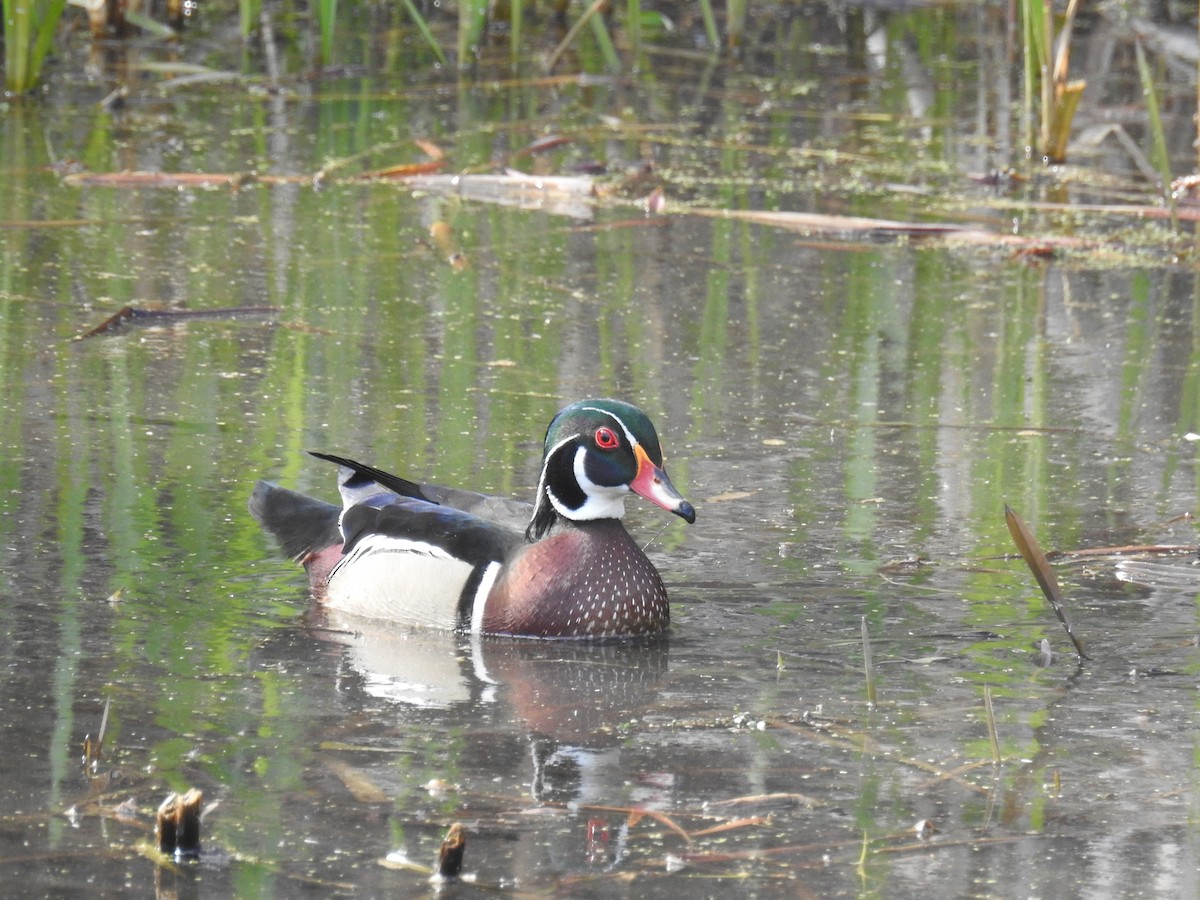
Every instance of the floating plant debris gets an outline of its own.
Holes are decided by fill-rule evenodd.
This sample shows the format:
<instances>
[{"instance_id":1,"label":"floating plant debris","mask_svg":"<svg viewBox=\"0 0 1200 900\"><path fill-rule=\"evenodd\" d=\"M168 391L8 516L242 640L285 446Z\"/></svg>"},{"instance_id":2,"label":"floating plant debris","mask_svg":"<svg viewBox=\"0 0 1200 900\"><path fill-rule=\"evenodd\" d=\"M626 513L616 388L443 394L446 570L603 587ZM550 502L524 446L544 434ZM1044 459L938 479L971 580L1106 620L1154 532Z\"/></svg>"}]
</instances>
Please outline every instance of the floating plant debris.
<instances>
[{"instance_id":1,"label":"floating plant debris","mask_svg":"<svg viewBox=\"0 0 1200 900\"><path fill-rule=\"evenodd\" d=\"M180 320L262 317L276 314L279 310L274 307L242 307L205 310L157 310L125 306L93 328L73 338L75 342L98 336L116 333L128 325L142 325L169 324Z\"/></svg>"},{"instance_id":2,"label":"floating plant debris","mask_svg":"<svg viewBox=\"0 0 1200 900\"><path fill-rule=\"evenodd\" d=\"M1073 644L1078 655L1081 660L1088 658L1081 641L1075 634L1066 613L1061 589L1044 552L1032 532L1018 513L1006 505L1004 509L1006 522L1013 540Z\"/></svg>"}]
</instances>

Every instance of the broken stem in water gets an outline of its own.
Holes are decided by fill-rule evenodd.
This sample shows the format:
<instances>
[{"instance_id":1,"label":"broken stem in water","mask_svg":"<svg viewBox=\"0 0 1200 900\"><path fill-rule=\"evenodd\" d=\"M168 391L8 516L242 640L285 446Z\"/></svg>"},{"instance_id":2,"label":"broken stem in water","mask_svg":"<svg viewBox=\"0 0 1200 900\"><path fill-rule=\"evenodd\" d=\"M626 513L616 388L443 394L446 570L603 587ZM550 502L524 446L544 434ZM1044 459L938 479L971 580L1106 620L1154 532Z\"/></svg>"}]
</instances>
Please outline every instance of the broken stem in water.
<instances>
[{"instance_id":1,"label":"broken stem in water","mask_svg":"<svg viewBox=\"0 0 1200 900\"><path fill-rule=\"evenodd\" d=\"M992 755L993 765L997 766L1001 765L1001 756L990 686L984 686L983 693L985 716Z\"/></svg>"},{"instance_id":2,"label":"broken stem in water","mask_svg":"<svg viewBox=\"0 0 1200 900\"><path fill-rule=\"evenodd\" d=\"M1080 660L1088 659L1081 640L1076 637L1067 615L1061 589L1047 559L1046 554L1025 522L1016 511L1005 505L1004 509L1006 522L1013 540L1071 641Z\"/></svg>"},{"instance_id":3,"label":"broken stem in water","mask_svg":"<svg viewBox=\"0 0 1200 900\"><path fill-rule=\"evenodd\" d=\"M864 615L861 619L861 627L863 650L864 671L868 704L873 707L876 705L876 688L874 676L871 649L866 617Z\"/></svg>"}]
</instances>

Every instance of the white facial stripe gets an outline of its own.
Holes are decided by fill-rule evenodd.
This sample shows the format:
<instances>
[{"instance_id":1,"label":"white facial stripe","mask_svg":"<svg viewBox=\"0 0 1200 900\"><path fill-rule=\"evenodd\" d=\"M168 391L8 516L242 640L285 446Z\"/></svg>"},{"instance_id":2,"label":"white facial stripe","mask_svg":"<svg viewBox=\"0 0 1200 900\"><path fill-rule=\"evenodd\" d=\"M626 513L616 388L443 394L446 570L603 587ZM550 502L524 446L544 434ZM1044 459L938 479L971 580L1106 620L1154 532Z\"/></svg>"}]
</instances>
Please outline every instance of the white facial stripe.
<instances>
[{"instance_id":1,"label":"white facial stripe","mask_svg":"<svg viewBox=\"0 0 1200 900\"><path fill-rule=\"evenodd\" d=\"M545 485L547 467L546 463L562 447L578 437L578 435L573 435L561 441L545 453L542 469L540 473L537 492L537 496L540 496Z\"/></svg>"},{"instance_id":2,"label":"white facial stripe","mask_svg":"<svg viewBox=\"0 0 1200 900\"><path fill-rule=\"evenodd\" d=\"M616 421L624 433L631 448L638 446L638 442L631 432L620 417L610 411L592 407L584 407L584 409L606 415Z\"/></svg>"},{"instance_id":3,"label":"white facial stripe","mask_svg":"<svg viewBox=\"0 0 1200 900\"><path fill-rule=\"evenodd\" d=\"M573 461L573 471L578 484L585 494L585 501L579 508L569 509L548 489L547 495L557 511L565 517L575 520L586 520L608 518L621 518L625 512L624 501L629 489L626 485L606 486L596 484L587 477L585 463L588 451L583 447L579 447Z\"/></svg>"},{"instance_id":4,"label":"white facial stripe","mask_svg":"<svg viewBox=\"0 0 1200 900\"><path fill-rule=\"evenodd\" d=\"M573 470L576 480L586 497L584 504L576 510L565 506L546 485L546 461L571 441L591 436L583 433L576 433L565 438L548 450L545 454L536 496L541 497L544 492L557 512L567 518L575 520L585 520L623 517L625 510L624 501L629 489L627 485L611 486L597 485L588 478L584 466L587 451L584 447L579 448L573 461ZM625 436L631 450L640 444L622 419L611 411L596 407L580 407L585 410L602 414L616 422Z\"/></svg>"},{"instance_id":5,"label":"white facial stripe","mask_svg":"<svg viewBox=\"0 0 1200 900\"><path fill-rule=\"evenodd\" d=\"M536 493L537 500L533 514L535 520L540 506L543 491L549 497L553 506L561 512L562 507L546 486L547 463L559 449L577 437L577 435L573 435L557 443L545 453Z\"/></svg>"}]
</instances>

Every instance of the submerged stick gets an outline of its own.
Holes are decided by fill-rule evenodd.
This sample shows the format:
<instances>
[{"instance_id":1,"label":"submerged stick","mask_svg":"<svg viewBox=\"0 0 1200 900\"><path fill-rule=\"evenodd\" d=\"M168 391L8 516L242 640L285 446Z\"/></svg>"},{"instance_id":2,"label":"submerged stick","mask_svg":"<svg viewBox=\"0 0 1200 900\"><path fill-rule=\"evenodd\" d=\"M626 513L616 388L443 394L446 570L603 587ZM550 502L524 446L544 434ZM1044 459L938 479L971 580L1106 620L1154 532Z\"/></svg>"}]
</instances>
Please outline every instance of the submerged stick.
<instances>
[{"instance_id":1,"label":"submerged stick","mask_svg":"<svg viewBox=\"0 0 1200 900\"><path fill-rule=\"evenodd\" d=\"M1004 508L1006 522L1014 542L1038 583L1056 615L1066 631L1080 659L1089 659L1080 640L1075 634L1066 613L1062 592L1045 554L1032 532L1017 512L1006 504Z\"/></svg>"}]
</instances>

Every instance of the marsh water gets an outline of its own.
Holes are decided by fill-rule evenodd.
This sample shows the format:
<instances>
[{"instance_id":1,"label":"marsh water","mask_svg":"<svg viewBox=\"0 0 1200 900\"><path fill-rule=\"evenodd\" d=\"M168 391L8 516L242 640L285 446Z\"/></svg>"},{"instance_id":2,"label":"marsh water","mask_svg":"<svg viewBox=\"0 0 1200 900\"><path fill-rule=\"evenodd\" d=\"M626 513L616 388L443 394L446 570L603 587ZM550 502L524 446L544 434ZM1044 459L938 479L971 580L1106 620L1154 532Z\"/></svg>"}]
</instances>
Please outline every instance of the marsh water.
<instances>
[{"instance_id":1,"label":"marsh water","mask_svg":"<svg viewBox=\"0 0 1200 900\"><path fill-rule=\"evenodd\" d=\"M1088 79L1076 158L1052 172L1026 163L1009 112L1021 99L1002 4L948 4L891 12L808 4L779 10L739 61L697 51L686 30L651 47L636 74L606 75L581 51L548 74L486 61L468 75L393 60L426 52L411 27L355 22L343 67L320 70L286 44L275 73L217 22L200 23L182 44L67 45L42 98L4 107L0 297L0 878L5 896L226 896L897 897L1186 897L1200 894L1200 648L1194 547L1200 402L1200 279L1188 227L1155 216L1159 195L1111 127L1150 147L1129 23L1095 18L1082 27L1072 64ZM420 480L530 497L546 422L562 404L589 395L623 396L656 420L673 480L699 512L694 526L634 502L627 522L663 574L672 598L672 635L646 646L476 640L329 617L310 603L302 572L260 532L245 503L260 476L334 500L337 474L304 450L338 452ZM1019 511L1049 550L1177 546L1184 550L1067 557L1055 567L1090 659L1080 662L1007 533L1004 504ZM1148 38L1175 172L1194 168L1195 65ZM208 803L200 861L173 864L152 851L154 810L169 793L196 787ZM593 178L583 197L473 178L422 183L362 173L432 174ZM452 822L467 826L466 880L436 887L424 872ZM966 227L971 242L867 226L849 216ZM115 173L209 174L208 185L104 180ZM800 225L776 212L847 217ZM171 315L131 315L79 340L125 308ZM863 633L869 638L874 702L869 702ZM130 90L121 104L100 103L120 83Z\"/></svg>"}]
</instances>

